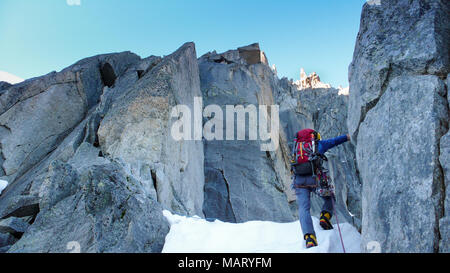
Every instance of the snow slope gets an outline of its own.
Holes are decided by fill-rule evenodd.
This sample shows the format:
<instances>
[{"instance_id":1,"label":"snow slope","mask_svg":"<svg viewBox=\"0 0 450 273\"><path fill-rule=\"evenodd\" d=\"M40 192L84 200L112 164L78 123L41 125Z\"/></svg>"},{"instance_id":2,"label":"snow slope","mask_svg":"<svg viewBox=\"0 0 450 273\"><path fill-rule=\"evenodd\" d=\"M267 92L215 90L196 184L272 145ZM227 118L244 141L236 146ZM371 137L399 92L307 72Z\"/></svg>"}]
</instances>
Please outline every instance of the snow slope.
<instances>
[{"instance_id":1,"label":"snow slope","mask_svg":"<svg viewBox=\"0 0 450 273\"><path fill-rule=\"evenodd\" d=\"M322 230L319 224L319 220L313 216L314 229L316 230L319 246L314 248L306 249L304 241L301 234L301 229L299 221L288 223L279 223L264 221L254 221L236 224L232 223L227 223L217 220L210 222L197 216L189 217L174 215L165 210L163 213L168 220L171 226L170 231L166 237L166 241L162 252L165 253L343 253L337 226L336 224L334 230L326 231ZM340 224L345 247L347 253L352 252L360 252L360 235L356 229L348 223Z\"/></svg>"},{"instance_id":2,"label":"snow slope","mask_svg":"<svg viewBox=\"0 0 450 273\"><path fill-rule=\"evenodd\" d=\"M1 180L0 181L0 194L1 194L3 190L7 187L8 183L7 181Z\"/></svg>"}]
</instances>

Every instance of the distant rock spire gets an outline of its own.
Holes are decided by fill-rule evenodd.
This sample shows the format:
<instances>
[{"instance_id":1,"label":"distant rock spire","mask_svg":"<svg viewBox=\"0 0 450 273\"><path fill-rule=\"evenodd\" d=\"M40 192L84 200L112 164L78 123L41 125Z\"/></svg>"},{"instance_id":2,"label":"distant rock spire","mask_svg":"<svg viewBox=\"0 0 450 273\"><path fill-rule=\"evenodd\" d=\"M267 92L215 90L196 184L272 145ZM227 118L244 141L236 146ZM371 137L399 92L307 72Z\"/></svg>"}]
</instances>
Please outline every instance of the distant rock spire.
<instances>
[{"instance_id":1,"label":"distant rock spire","mask_svg":"<svg viewBox=\"0 0 450 273\"><path fill-rule=\"evenodd\" d=\"M331 88L331 84L326 84L321 82L319 77L316 72L314 72L308 76L307 75L304 70L304 68L301 68L300 73L300 80L295 82L296 85L299 90L307 89L326 88Z\"/></svg>"},{"instance_id":2,"label":"distant rock spire","mask_svg":"<svg viewBox=\"0 0 450 273\"><path fill-rule=\"evenodd\" d=\"M277 75L277 69L275 63L274 65L273 63L271 68L274 74Z\"/></svg>"},{"instance_id":3,"label":"distant rock spire","mask_svg":"<svg viewBox=\"0 0 450 273\"><path fill-rule=\"evenodd\" d=\"M344 95L348 96L349 94L349 87L344 88L341 86L338 87L339 92L338 90L338 95Z\"/></svg>"},{"instance_id":4,"label":"distant rock spire","mask_svg":"<svg viewBox=\"0 0 450 273\"><path fill-rule=\"evenodd\" d=\"M307 78L307 74L305 73L304 68L301 68L300 77L300 81L302 81L306 79Z\"/></svg>"}]
</instances>

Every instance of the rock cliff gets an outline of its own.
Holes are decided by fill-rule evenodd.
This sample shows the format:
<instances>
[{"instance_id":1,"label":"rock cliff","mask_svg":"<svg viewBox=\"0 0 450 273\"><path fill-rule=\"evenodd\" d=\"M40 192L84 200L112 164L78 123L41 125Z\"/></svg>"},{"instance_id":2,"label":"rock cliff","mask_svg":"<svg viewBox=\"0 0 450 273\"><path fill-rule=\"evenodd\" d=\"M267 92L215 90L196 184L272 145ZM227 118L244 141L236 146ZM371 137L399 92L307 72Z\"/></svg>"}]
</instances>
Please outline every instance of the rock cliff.
<instances>
[{"instance_id":1,"label":"rock cliff","mask_svg":"<svg viewBox=\"0 0 450 273\"><path fill-rule=\"evenodd\" d=\"M0 198L0 218L6 221L24 222L26 228L17 231L10 225L2 232L1 251L18 252L66 252L75 241L83 252L157 252L161 250L168 225L161 212L164 208L178 214L198 216L232 222L243 222L251 220L264 220L288 222L297 218L295 196L290 186L290 138L296 130L311 127L326 131L331 136L346 133L347 99L338 95L334 88L298 91L293 82L278 79L257 43L219 54L212 52L197 59L194 43L187 43L172 54L163 58L154 56L143 59L129 52L96 56L82 60L60 72L56 72L15 85L3 85L0 97L1 178L11 182ZM171 109L182 104L195 112L195 99L201 99L204 106L216 105L226 114L228 105L255 106L266 105L270 107L267 123L275 113L271 105L279 105L281 129L273 140L278 148L266 151L261 148L267 141L251 139L248 127L244 134L245 140L210 140L204 139L175 141L171 134L172 127L177 120L172 117ZM357 190L351 185L358 185L351 171L353 150L346 147L335 158L330 154L330 167L333 178L339 185L338 212L348 221L357 224L347 211L359 214ZM314 212L319 213L319 200L314 200ZM232 131L237 138L238 132L237 125ZM204 118L202 126L208 122L208 118Z\"/></svg>"},{"instance_id":2,"label":"rock cliff","mask_svg":"<svg viewBox=\"0 0 450 273\"><path fill-rule=\"evenodd\" d=\"M8 248L10 252L67 252L68 242L77 241L82 252L159 252L162 248L169 226L162 214L163 207L178 213L190 215L201 214L203 205L203 142L175 142L169 136L171 120L169 113L169 106L181 103L189 104L193 96L201 96L197 60L194 44L187 43L174 53L164 58L153 56L143 59L131 53L108 54L85 59L60 72L56 72L9 87L1 94L1 119L2 178L11 182L0 198L0 219L17 217L31 225L25 232L15 233L15 240L21 239L11 247L3 243L3 251Z\"/></svg>"},{"instance_id":3,"label":"rock cliff","mask_svg":"<svg viewBox=\"0 0 450 273\"><path fill-rule=\"evenodd\" d=\"M74 249L83 252L158 252L162 250L169 225L162 213L163 208L178 214L232 222L259 220L290 222L297 219L296 196L291 188L290 157L295 131L310 127L320 132L325 139L350 133L352 141L329 151L327 167L336 186L337 212L340 220L351 223L362 232L362 251L368 251L373 242L378 242L382 252L449 252L449 198L450 148L448 87L450 83L450 2L438 0L376 0L364 5L352 63L349 68L350 89L336 89L322 83L316 73L308 76L303 72L298 82L278 77L275 66L270 66L266 55L257 43L220 53L214 51L197 58L194 43L187 43L168 56L142 58L130 52L100 55L84 59L65 69L12 85L0 81L0 179L10 182L0 196L0 252L68 252ZM279 116L279 131L267 141L261 138L261 125ZM192 138L177 140L173 136L173 127L185 119L193 130ZM322 199L312 197L312 213L319 215ZM242 114L246 121L226 127ZM187 116L176 106L182 106L195 114ZM257 135L248 128L257 119ZM196 120L204 127L198 136ZM277 149L263 149L270 141ZM269 106L267 116L263 115L263 106ZM200 102L202 116L196 112ZM216 138L204 134L209 130ZM222 125L222 135L216 130Z\"/></svg>"},{"instance_id":4,"label":"rock cliff","mask_svg":"<svg viewBox=\"0 0 450 273\"><path fill-rule=\"evenodd\" d=\"M365 3L362 13L360 30L357 39L353 60L349 68L350 94L348 114L348 127L356 148L358 172L362 183L362 226L363 250L371 240L380 243L382 252L427 252L448 251L448 216L444 218L447 195L446 188L448 184L448 136L444 136L448 131L449 112L447 99L449 64L450 24L449 20L450 2L436 0L430 1L384 0L377 3Z\"/></svg>"},{"instance_id":5,"label":"rock cliff","mask_svg":"<svg viewBox=\"0 0 450 273\"><path fill-rule=\"evenodd\" d=\"M261 151L261 141L249 140L249 129L247 124L244 140L219 141L221 140L205 141L205 201L204 208L205 216L231 222L242 222L253 220L290 221L294 219L290 210L285 191L289 189L289 175L285 159L281 150L272 151ZM258 44L254 44L237 50L233 50L220 54L214 52L206 54L199 59L200 78L204 104L209 105L219 105L225 114L227 105L255 106L264 105L274 105L273 93L278 80L269 66L266 58L255 59L261 55ZM225 58L226 62L217 62ZM236 134L237 128L231 130Z\"/></svg>"}]
</instances>

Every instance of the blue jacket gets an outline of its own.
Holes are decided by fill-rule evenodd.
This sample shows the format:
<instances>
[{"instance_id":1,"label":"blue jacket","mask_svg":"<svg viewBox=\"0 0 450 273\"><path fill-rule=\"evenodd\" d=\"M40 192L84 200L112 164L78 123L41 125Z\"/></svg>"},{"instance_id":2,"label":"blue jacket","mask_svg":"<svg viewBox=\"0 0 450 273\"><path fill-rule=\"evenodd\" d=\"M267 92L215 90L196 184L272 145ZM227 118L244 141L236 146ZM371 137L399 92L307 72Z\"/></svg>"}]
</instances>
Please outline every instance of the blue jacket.
<instances>
[{"instance_id":1,"label":"blue jacket","mask_svg":"<svg viewBox=\"0 0 450 273\"><path fill-rule=\"evenodd\" d=\"M325 140L318 141L318 151L320 154L324 154L326 152L330 149L334 147L343 143L347 142L348 140L346 135L345 135L334 138Z\"/></svg>"}]
</instances>

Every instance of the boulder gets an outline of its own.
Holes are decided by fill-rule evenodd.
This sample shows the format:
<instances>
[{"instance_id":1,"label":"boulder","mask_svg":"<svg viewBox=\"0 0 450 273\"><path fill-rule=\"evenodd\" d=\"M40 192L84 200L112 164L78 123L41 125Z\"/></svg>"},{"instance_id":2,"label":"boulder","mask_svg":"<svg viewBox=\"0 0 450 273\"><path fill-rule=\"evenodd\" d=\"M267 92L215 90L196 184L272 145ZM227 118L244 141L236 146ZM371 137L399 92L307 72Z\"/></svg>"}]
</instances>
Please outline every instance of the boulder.
<instances>
[{"instance_id":1,"label":"boulder","mask_svg":"<svg viewBox=\"0 0 450 273\"><path fill-rule=\"evenodd\" d=\"M355 141L359 126L369 110L374 107L387 88L389 81L395 77L403 75L413 75L430 74L445 77L449 72L449 30L450 20L448 15L449 11L449 3L445 1L433 0L429 1L413 0L384 0L378 5L364 5L361 17L361 24L356 43L353 60L349 67L349 73L350 89L348 127Z\"/></svg>"},{"instance_id":2,"label":"boulder","mask_svg":"<svg viewBox=\"0 0 450 273\"><path fill-rule=\"evenodd\" d=\"M22 175L57 147L61 142L86 116L90 108L98 103L104 86L110 84L117 75L121 75L128 66L140 60L139 56L126 52L117 54L100 55L82 60L58 73L54 72L42 77L31 79L8 88L0 97L0 139L2 159L2 166L0 176L6 176L8 181L13 181Z\"/></svg>"},{"instance_id":3,"label":"boulder","mask_svg":"<svg viewBox=\"0 0 450 273\"><path fill-rule=\"evenodd\" d=\"M57 232L64 228L57 226L66 220L62 219L65 212L61 210L57 213L51 214L58 209L70 210L69 206L77 206L73 204L64 207L60 202L78 193L82 194L78 183L80 178L79 173L84 173L87 168L109 165L112 161L104 156L100 148L97 132L101 121L106 113L110 110L113 104L139 80L139 70L150 71L160 58L152 57L142 60L136 55L129 53L112 54L102 55L83 60L59 73L55 73L23 83L26 88L21 91L17 90L16 98L21 99L20 92L32 92L31 86L38 87L44 85L55 86L55 92L48 96L50 100L55 96L60 96L58 87L62 84L52 82L52 77L61 77L77 73L81 78L84 85L74 82L79 88L81 94L87 89L89 94L96 98L92 102L94 106L89 108L89 102L84 102L83 114L80 121L76 122L74 127L67 132L67 136L61 136L61 141L35 164L13 181L3 193L0 199L0 218L19 217L29 217L33 219L42 214L46 221L54 221L49 229ZM130 239L127 245L118 246L110 251L127 252L158 252L163 243L155 241L155 238L163 238L168 226L158 227L159 224L164 225L165 218L151 217L147 219L155 219L154 223L146 223L144 228L135 223L137 233L156 226L162 237L158 237L159 233L147 236L133 235L131 230L129 234ZM26 245L16 245L12 252L67 252L66 237L72 236L70 230L63 230L59 237L61 241L58 245L50 239L51 233L46 234L41 241L37 240L32 246ZM136 205L136 213L141 213L143 218L148 211L155 210L154 206L160 206L145 199L156 200L156 195L149 192L140 178L131 175L129 168L121 163L115 163L120 165L121 171L134 178L143 196L145 213L140 212L136 201L129 205L128 211L132 211ZM94 217L81 214L68 219L81 227L79 236L87 236L91 231L89 225L96 221L99 222L102 216ZM36 230L22 238L26 241L33 241L35 235L40 236L43 223L37 221ZM96 249L90 242L81 246L83 251L101 252L100 248ZM115 242L110 239L97 243L104 245L101 249L112 249ZM70 166L55 171L55 161ZM64 110L67 106L65 101L60 101L61 105L53 110L58 111ZM42 101L37 101L35 106L45 108L45 104L41 106ZM143 242L146 246L141 245L141 238L131 238L132 235L136 237L141 236ZM115 172L115 168L110 168L111 174ZM96 236L103 237L102 233L98 232ZM29 99L23 99L26 104L33 96ZM151 243L147 243L146 238L150 238ZM54 248L49 244L55 243ZM67 228L74 228L70 224ZM43 241L49 240L48 244Z\"/></svg>"},{"instance_id":4,"label":"boulder","mask_svg":"<svg viewBox=\"0 0 450 273\"><path fill-rule=\"evenodd\" d=\"M8 233L16 237L20 237L22 235L21 234L25 233L29 226L29 223L28 223L23 220L19 218L13 217L9 217L9 218L1 220L0 221L0 233Z\"/></svg>"},{"instance_id":5,"label":"boulder","mask_svg":"<svg viewBox=\"0 0 450 273\"><path fill-rule=\"evenodd\" d=\"M127 165L131 173L145 182L149 191L156 191L158 201L166 208L176 213L202 216L204 176L203 169L203 144L201 140L194 140L176 141L171 135L171 128L174 121L170 116L172 107L179 105L185 105L193 110L194 97L201 97L199 75L194 43L187 43L174 53L161 60L157 59L147 65L151 70L143 73L137 83L127 88L127 92L122 95L116 102L111 103L111 107L106 113L100 124L98 131L99 144L103 155L107 157L118 159Z\"/></svg>"},{"instance_id":6,"label":"boulder","mask_svg":"<svg viewBox=\"0 0 450 273\"><path fill-rule=\"evenodd\" d=\"M268 62L265 53L261 51L258 43L255 43L250 45L238 48L239 56L243 59L245 60L248 65L256 64L260 63L268 65Z\"/></svg>"},{"instance_id":7,"label":"boulder","mask_svg":"<svg viewBox=\"0 0 450 273\"><path fill-rule=\"evenodd\" d=\"M243 65L263 64L268 65L268 61L266 56L264 52L260 50L259 43L255 43L250 45L238 48L234 50L230 50L226 52L218 54L216 51L210 52L201 57L208 57L209 60L218 63L228 64L237 63Z\"/></svg>"},{"instance_id":8,"label":"boulder","mask_svg":"<svg viewBox=\"0 0 450 273\"><path fill-rule=\"evenodd\" d=\"M142 191L139 181L130 176L120 164L114 162L102 165L93 165L78 169L68 164L57 161L53 161L49 173L41 189L42 204L40 212L27 232L7 251L13 253L62 253L70 251L72 245L79 246L79 251L85 253L97 253L160 252L163 246L165 237L169 230L169 226L162 213L161 206Z\"/></svg>"},{"instance_id":9,"label":"boulder","mask_svg":"<svg viewBox=\"0 0 450 273\"><path fill-rule=\"evenodd\" d=\"M62 84L52 86L44 92L36 95L24 101L18 103L0 116L0 134L1 150L4 158L2 163L3 173L8 179L12 181L17 177L21 175L38 162L47 154L54 149L71 130L77 124L83 119L86 109L86 104L73 84Z\"/></svg>"}]
</instances>

